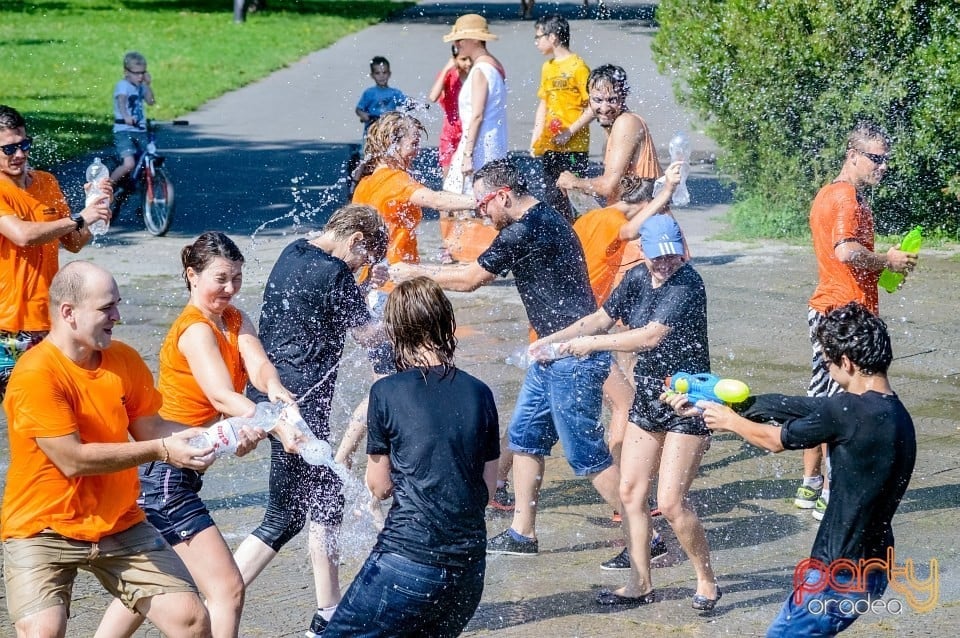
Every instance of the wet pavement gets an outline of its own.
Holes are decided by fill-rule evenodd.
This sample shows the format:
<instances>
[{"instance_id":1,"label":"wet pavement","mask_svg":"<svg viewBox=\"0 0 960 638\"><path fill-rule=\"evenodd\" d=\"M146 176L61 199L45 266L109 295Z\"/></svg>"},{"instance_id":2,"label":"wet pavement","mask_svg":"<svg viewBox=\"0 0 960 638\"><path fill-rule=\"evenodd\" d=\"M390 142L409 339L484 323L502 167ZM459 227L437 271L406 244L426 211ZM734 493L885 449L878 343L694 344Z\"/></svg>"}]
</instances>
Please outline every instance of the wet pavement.
<instances>
[{"instance_id":1,"label":"wet pavement","mask_svg":"<svg viewBox=\"0 0 960 638\"><path fill-rule=\"evenodd\" d=\"M192 125L166 131L181 207L171 236L153 239L124 219L99 247L86 248L80 256L108 267L120 282L124 322L115 336L135 345L155 371L159 343L187 297L179 273L179 249L201 230L217 228L230 231L248 258L239 305L256 317L264 282L278 253L297 233L344 199L339 170L360 130L351 113L356 97L369 80L362 66L376 53L393 61L393 84L411 93L426 92L447 51L439 40L458 15L481 6L453 3L421 9L349 37L256 84L218 99L187 117ZM592 602L597 589L621 585L623 573L602 571L599 564L621 551L621 533L588 483L573 477L561 455L548 458L538 524L541 553L535 557L490 556L483 600L465 636L762 635L788 593L794 566L809 553L818 523L791 503L801 469L800 453L767 454L728 434L715 437L690 496L707 530L715 570L725 595L713 614L701 614L689 608L695 585L692 569L664 520L656 521L670 549L669 560L652 574L659 596L657 604L631 610L601 610ZM898 560L913 559L919 577L926 577L932 559L939 565L939 605L931 612L876 613L863 617L847 636L957 635L960 631L957 531L960 517L960 334L955 323L960 262L953 251L924 250L918 270L897 294L882 293L881 312L892 331L896 360L891 370L892 383L913 415L918 429L919 457L911 486L894 521ZM746 381L755 392L803 393L808 375L806 301L815 283L815 266L809 247L775 242L737 242L718 239L729 198L709 164L697 166L689 183L694 205L677 212L708 290L712 361L716 373ZM619 7L619 19L573 20L573 46L592 66L609 61L624 63L635 85L632 106L646 117L662 151L676 128L691 130L696 158L707 158L717 149L695 130L669 94L669 80L656 75L649 54L649 5ZM471 294L452 294L459 324L458 365L485 380L493 389L504 426L508 421L523 373L503 360L526 340L525 316L515 288L505 279ZM292 541L248 592L241 636L302 636L315 605L304 534ZM266 500L268 449L264 448L242 459L223 459L207 474L203 494L228 542L234 547L259 523ZM511 147L522 150L527 145L540 59L532 45L533 23L515 20L515 4L485 5L500 39L490 47L506 66L511 84ZM332 417L333 428L340 431L370 383L369 367L359 350L348 344ZM68 636L91 636L108 601L94 578L81 574L76 587ZM421 252L428 261L439 251L438 223L430 218L422 225ZM344 588L363 559L363 550L354 545L342 568ZM502 532L510 518L490 517L489 534ZM12 635L4 604L0 604L0 635ZM435 141L440 126L430 111L424 118ZM572 20L581 9L573 2L560 7ZM593 156L599 155L601 133L595 126ZM254 237L249 235L264 222L280 217ZM136 636L160 635L146 626ZM888 590L887 601L903 596Z\"/></svg>"}]
</instances>

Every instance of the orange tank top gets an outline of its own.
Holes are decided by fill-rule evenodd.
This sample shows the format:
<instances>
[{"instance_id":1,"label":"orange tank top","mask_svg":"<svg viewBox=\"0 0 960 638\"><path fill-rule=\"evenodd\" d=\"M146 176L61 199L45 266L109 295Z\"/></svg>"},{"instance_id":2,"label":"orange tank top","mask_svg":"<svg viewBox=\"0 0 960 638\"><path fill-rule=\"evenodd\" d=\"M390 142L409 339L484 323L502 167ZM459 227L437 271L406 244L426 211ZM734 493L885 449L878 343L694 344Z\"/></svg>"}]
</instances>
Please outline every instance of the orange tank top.
<instances>
[{"instance_id":1,"label":"orange tank top","mask_svg":"<svg viewBox=\"0 0 960 638\"><path fill-rule=\"evenodd\" d=\"M194 377L186 358L179 348L180 338L186 329L199 322L208 325L216 337L220 353L231 377L234 391L241 393L245 390L248 377L239 349L238 338L243 319L241 312L233 306L228 306L222 316L227 333L222 332L217 325L208 319L194 305L188 305L174 322L161 345L158 388L163 397L163 404L159 412L163 418L187 425L198 426L204 425L219 417L220 413L214 408Z\"/></svg>"}]
</instances>

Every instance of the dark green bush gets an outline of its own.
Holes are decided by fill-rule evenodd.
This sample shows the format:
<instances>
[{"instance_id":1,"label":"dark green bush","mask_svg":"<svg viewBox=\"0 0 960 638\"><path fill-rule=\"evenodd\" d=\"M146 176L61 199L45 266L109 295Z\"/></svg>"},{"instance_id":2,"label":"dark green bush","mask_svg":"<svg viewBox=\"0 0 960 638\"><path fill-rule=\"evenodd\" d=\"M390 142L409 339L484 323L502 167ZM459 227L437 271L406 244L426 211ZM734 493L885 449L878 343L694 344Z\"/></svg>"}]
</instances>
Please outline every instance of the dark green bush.
<instances>
[{"instance_id":1,"label":"dark green bush","mask_svg":"<svg viewBox=\"0 0 960 638\"><path fill-rule=\"evenodd\" d=\"M652 47L661 72L673 74L679 100L699 114L722 149L721 168L738 183L737 199L749 209L733 216L739 227L769 235L789 235L803 231L814 193L839 172L847 133L859 119L869 118L883 125L893 137L892 157L886 178L874 194L873 206L879 232L900 232L917 223L956 235L960 210L960 25L954 0L662 0L656 15L660 26ZM754 211L764 211L757 224L750 224Z\"/></svg>"}]
</instances>

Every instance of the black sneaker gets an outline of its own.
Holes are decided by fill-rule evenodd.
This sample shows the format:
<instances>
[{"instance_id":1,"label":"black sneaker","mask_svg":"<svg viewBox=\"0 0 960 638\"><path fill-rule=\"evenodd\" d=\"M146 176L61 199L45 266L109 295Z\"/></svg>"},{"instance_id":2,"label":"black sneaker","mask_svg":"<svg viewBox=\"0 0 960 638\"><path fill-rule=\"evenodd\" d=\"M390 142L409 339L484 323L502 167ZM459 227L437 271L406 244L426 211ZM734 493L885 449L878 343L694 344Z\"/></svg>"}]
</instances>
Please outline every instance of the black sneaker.
<instances>
[{"instance_id":1,"label":"black sneaker","mask_svg":"<svg viewBox=\"0 0 960 638\"><path fill-rule=\"evenodd\" d=\"M309 629L305 633L306 638L316 638L321 637L329 623L323 618L318 611L314 615Z\"/></svg>"},{"instance_id":2,"label":"black sneaker","mask_svg":"<svg viewBox=\"0 0 960 638\"><path fill-rule=\"evenodd\" d=\"M608 570L629 570L631 566L629 553L627 548L624 548L617 556L601 564L601 569Z\"/></svg>"},{"instance_id":3,"label":"black sneaker","mask_svg":"<svg viewBox=\"0 0 960 638\"><path fill-rule=\"evenodd\" d=\"M601 564L601 568L605 570L629 570L631 566L629 551L625 548L617 556ZM658 536L650 543L650 553L651 563L657 562L664 557L668 555L668 549L662 537Z\"/></svg>"},{"instance_id":4,"label":"black sneaker","mask_svg":"<svg viewBox=\"0 0 960 638\"><path fill-rule=\"evenodd\" d=\"M493 496L488 503L488 507L503 512L512 512L515 507L514 499L509 493L506 483L504 486L497 487Z\"/></svg>"},{"instance_id":5,"label":"black sneaker","mask_svg":"<svg viewBox=\"0 0 960 638\"><path fill-rule=\"evenodd\" d=\"M509 528L497 536L488 539L486 549L487 554L499 554L523 556L533 556L538 554L538 542L536 539L522 540L516 540L510 532Z\"/></svg>"}]
</instances>

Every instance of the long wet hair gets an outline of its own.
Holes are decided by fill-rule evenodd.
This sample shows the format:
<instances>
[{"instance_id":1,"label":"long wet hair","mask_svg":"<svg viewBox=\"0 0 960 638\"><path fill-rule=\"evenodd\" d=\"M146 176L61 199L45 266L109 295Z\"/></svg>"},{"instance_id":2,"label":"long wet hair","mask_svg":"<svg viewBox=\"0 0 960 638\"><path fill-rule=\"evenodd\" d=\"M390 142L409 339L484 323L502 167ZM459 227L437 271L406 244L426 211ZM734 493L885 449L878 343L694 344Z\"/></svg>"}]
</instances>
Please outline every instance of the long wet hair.
<instances>
[{"instance_id":1,"label":"long wet hair","mask_svg":"<svg viewBox=\"0 0 960 638\"><path fill-rule=\"evenodd\" d=\"M191 286L187 274L187 269L192 268L198 275L217 258L221 257L230 261L244 263L244 258L239 248L226 234L218 231L207 231L199 236L193 243L184 247L181 252L181 259L183 268L182 276L190 292Z\"/></svg>"},{"instance_id":2,"label":"long wet hair","mask_svg":"<svg viewBox=\"0 0 960 638\"><path fill-rule=\"evenodd\" d=\"M383 115L372 124L367 131L364 157L354 176L357 181L366 176L372 174L377 165L381 163L399 170L407 170L408 167L403 165L398 153L400 140L408 133L416 131L421 135L426 135L426 129L418 119L410 115L398 112L390 112Z\"/></svg>"},{"instance_id":3,"label":"long wet hair","mask_svg":"<svg viewBox=\"0 0 960 638\"><path fill-rule=\"evenodd\" d=\"M415 367L425 367L431 364L425 355L432 352L446 370L453 367L457 341L455 336L456 322L452 304L437 283L426 277L417 277L399 284L387 298L384 313L384 320L395 350L395 364L399 371Z\"/></svg>"}]
</instances>

